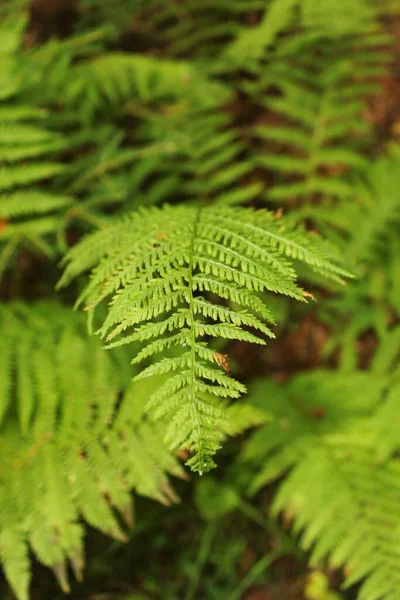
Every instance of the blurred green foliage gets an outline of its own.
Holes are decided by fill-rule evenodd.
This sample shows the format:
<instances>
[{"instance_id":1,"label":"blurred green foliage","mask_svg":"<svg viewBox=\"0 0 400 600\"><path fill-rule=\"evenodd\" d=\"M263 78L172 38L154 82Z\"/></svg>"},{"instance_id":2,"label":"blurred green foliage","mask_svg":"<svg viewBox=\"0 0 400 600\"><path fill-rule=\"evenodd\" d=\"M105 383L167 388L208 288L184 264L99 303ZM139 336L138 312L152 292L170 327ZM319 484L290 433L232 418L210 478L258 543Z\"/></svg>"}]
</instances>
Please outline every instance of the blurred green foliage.
<instances>
[{"instance_id":1,"label":"blurred green foliage","mask_svg":"<svg viewBox=\"0 0 400 600\"><path fill-rule=\"evenodd\" d=\"M246 598L324 600L398 600L400 585L399 439L400 275L400 162L398 97L398 0L218 0L78 0L74 2L11 0L0 5L0 317L3 335L0 350L0 443L3 459L0 471L0 561L18 600L59 600L70 586L73 600L238 600ZM186 319L174 299L180 277L149 296L169 271L175 278L187 259L186 239L190 242L189 306L199 306L195 334L202 359L211 361L218 383L203 391L201 411L188 410L173 430L174 415L184 404L178 388L168 387L165 370L181 368ZM223 442L216 473L189 477L181 463L193 459L192 423L202 415L196 446L209 439L213 451ZM89 299L90 330L125 332L130 345L105 351L97 337L91 337L72 305L82 293ZM345 285L324 275L338 271L338 259L356 276ZM213 286L194 288L191 277L201 274L214 277ZM145 378L130 382L137 370L130 360L145 357ZM78 275L69 288L54 292L64 266L69 261L64 281ZM116 293L109 308L93 316L93 305ZM158 320L157 302L168 308L168 325ZM178 332L171 354L166 353L174 322ZM256 326L266 347L250 345ZM226 405L248 386L247 397ZM83 555L83 538L87 532L87 561ZM4 583L1 597L13 597ZM155 331L158 339L142 350ZM112 543L94 529L115 537ZM165 430L174 433L166 446ZM211 257L219 267L201 262ZM265 319L256 321L249 308Z\"/></svg>"}]
</instances>

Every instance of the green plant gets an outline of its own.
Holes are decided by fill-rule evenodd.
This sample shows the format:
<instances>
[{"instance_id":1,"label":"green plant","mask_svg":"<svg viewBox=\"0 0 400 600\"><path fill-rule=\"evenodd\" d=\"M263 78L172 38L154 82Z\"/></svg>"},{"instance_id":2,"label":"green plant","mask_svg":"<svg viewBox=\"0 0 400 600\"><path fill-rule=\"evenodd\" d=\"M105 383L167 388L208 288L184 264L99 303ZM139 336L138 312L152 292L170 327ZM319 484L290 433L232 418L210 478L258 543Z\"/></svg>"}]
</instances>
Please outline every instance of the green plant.
<instances>
[{"instance_id":1,"label":"green plant","mask_svg":"<svg viewBox=\"0 0 400 600\"><path fill-rule=\"evenodd\" d=\"M326 556L334 567L344 566L347 584L359 583L359 600L395 600L399 586L397 540L398 453L397 412L399 333L398 144L386 144L388 135L369 124L365 109L390 72L390 16L399 14L395 2L311 0L131 1L109 6L98 0L77 1L73 36L35 44L41 33L32 30L28 1L9 2L0 8L0 316L2 343L0 350L0 561L19 600L28 600L32 552L40 562L52 568L64 592L69 590L69 564L80 580L84 564L83 541L87 524L122 541L133 524L132 493L169 505L179 500L168 477L189 478L181 462L200 475L213 468L217 449L221 482L211 476L195 479L195 503L207 525L188 568L187 600L205 596L239 598L282 554L299 555L274 518L283 511L316 569L322 568ZM285 355L281 371L275 373L259 346L277 347L305 315L325 331L327 341L310 373L298 374ZM242 531L223 562L223 539L217 539L218 524L236 510L272 537L242 580L235 569L245 545ZM254 493L283 477L269 518L252 505ZM334 596L322 576L306 593ZM154 583L131 592L143 598L155 593ZM167 583L173 598L182 593L182 581ZM73 304L88 313L88 332L83 314L73 311ZM366 335L373 349L361 353ZM240 435L242 451L230 439ZM254 373L264 377L254 385Z\"/></svg>"},{"instance_id":2,"label":"green plant","mask_svg":"<svg viewBox=\"0 0 400 600\"><path fill-rule=\"evenodd\" d=\"M87 339L82 318L56 303L41 303L35 306L14 303L10 308L1 306L1 325L4 342L1 359L2 425L1 446L2 450L0 532L1 557L7 577L20 598L27 598L30 573L28 552L30 547L44 564L51 566L65 591L69 590L66 561L70 561L77 577L81 577L84 564L82 545L84 531L80 519L119 539L126 537L114 515L118 510L130 527L133 523L130 490L150 496L164 503L175 501L176 497L167 480L166 473L183 476L182 469L163 444L159 426L151 424L143 414L143 402L146 398L146 390L131 386L123 355L104 352L95 338Z\"/></svg>"},{"instance_id":3,"label":"green plant","mask_svg":"<svg viewBox=\"0 0 400 600\"><path fill-rule=\"evenodd\" d=\"M368 162L362 153L369 130L368 125L361 117L365 107L365 97L378 91L372 78L384 73L383 57L373 51L373 43L379 44L381 36L371 36L361 40L345 39L336 53L332 51L332 42L328 39L310 39L304 34L300 53L296 55L302 36L296 40L297 47L291 49L292 40L281 45L265 74L256 82L246 84L245 89L255 97L261 105L277 115L277 125L255 125L253 133L260 142L257 164L275 173L273 184L266 192L267 199L278 202L295 200L309 203L317 199L325 202L340 199L348 199L354 192L353 179L367 168ZM278 96L265 96L265 90L273 86L278 86L282 93Z\"/></svg>"},{"instance_id":4,"label":"green plant","mask_svg":"<svg viewBox=\"0 0 400 600\"><path fill-rule=\"evenodd\" d=\"M263 382L250 394L256 406L264 408L272 418L271 422L254 434L244 451L242 467L263 463L264 467L253 478L250 489L252 494L268 482L287 474L271 507L274 515L284 510L285 519L290 523L303 548L311 551L311 565L319 565L327 556L332 567L345 566L347 587L366 578L361 588L358 598L396 598L398 588L398 555L394 541L399 522L399 517L396 503L399 481L398 459L392 455L398 446L397 434L393 435L393 426L389 424L395 416L398 393L398 369L388 376L380 358L370 373L359 371L343 374L318 371L298 376L283 387Z\"/></svg>"},{"instance_id":5,"label":"green plant","mask_svg":"<svg viewBox=\"0 0 400 600\"><path fill-rule=\"evenodd\" d=\"M221 208L186 206L136 212L119 224L93 235L74 248L67 257L68 265L61 286L90 267L95 267L90 283L81 298L89 312L104 299L113 294L108 314L100 333L109 343L122 332L129 332L119 341L111 343L109 347L137 341L149 341L134 359L135 363L161 353L162 360L154 361L138 377L171 373L170 377L149 400L148 410L155 418L169 416L170 423L166 436L173 450L188 448L192 456L187 464L200 474L215 466L211 457L219 447L219 425L223 418L221 399L237 398L246 388L229 376L229 366L225 364L222 355L209 348L202 338L219 338L260 343L266 342L243 328L251 328L270 338L274 336L266 323L273 321L267 307L257 296L257 292L269 291L301 300L305 299L304 292L297 286L292 261L302 261L320 273L337 278L345 273L331 262L323 250L301 231L292 228L282 219L277 221L272 213L239 208ZM231 303L231 308L204 297L205 292ZM167 359L166 350L176 350L173 357Z\"/></svg>"}]
</instances>

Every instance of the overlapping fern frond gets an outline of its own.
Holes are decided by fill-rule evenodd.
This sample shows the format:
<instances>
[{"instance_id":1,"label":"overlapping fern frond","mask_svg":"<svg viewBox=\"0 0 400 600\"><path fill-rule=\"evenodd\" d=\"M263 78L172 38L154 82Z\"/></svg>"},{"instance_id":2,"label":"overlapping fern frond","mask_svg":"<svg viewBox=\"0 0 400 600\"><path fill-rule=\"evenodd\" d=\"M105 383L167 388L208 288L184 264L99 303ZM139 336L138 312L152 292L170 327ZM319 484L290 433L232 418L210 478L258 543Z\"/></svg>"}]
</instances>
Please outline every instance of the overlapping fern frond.
<instances>
[{"instance_id":1,"label":"overlapping fern frond","mask_svg":"<svg viewBox=\"0 0 400 600\"><path fill-rule=\"evenodd\" d=\"M135 363L152 358L152 362L138 377L170 373L169 379L149 400L147 409L153 420L167 415L170 421L166 436L171 448L189 448L192 454L188 464L196 471L203 472L214 466L212 456L219 447L223 407L220 401L238 397L246 389L225 372L223 361L207 345L206 338L220 338L265 344L265 337L274 337L268 325L273 319L268 309L257 295L264 290L301 300L306 300L296 281L295 262L303 262L320 273L336 278L344 274L328 257L316 239L292 227L268 212L234 208L204 207L191 205L139 211L114 226L94 234L72 249L67 257L67 267L60 285L88 269L94 269L90 281L80 298L90 312L103 300L112 296L108 314L100 333L112 347L140 340L147 343L134 359ZM112 341L122 333L126 333L119 341ZM174 349L174 355L167 358L165 354ZM251 330L260 333L263 337L256 336Z\"/></svg>"},{"instance_id":2,"label":"overlapping fern frond","mask_svg":"<svg viewBox=\"0 0 400 600\"><path fill-rule=\"evenodd\" d=\"M117 0L111 5L100 0L81 0L77 8L80 14L79 25L80 29L89 28L105 23L110 24L123 30L129 27L133 18L137 17L137 14L140 8L152 3L152 0Z\"/></svg>"},{"instance_id":3,"label":"overlapping fern frond","mask_svg":"<svg viewBox=\"0 0 400 600\"><path fill-rule=\"evenodd\" d=\"M68 92L64 101L73 106L78 106L87 118L92 118L94 114L110 114L110 110L117 114L135 114L136 108L140 117L140 106L147 105L151 107L164 106L179 101L186 104L191 110L211 108L219 105L229 98L229 91L221 84L208 79L200 70L190 63L180 61L155 59L149 56L117 53L110 53L106 55L79 65L73 72Z\"/></svg>"},{"instance_id":4,"label":"overlapping fern frond","mask_svg":"<svg viewBox=\"0 0 400 600\"><path fill-rule=\"evenodd\" d=\"M357 236L352 236L350 242L346 248L349 258L355 263L371 264L379 262L385 265L385 251L390 250L390 241L396 238L400 221L400 201L398 191L400 180L399 166L400 162L400 145L393 145L390 149L388 155L382 157L371 166L367 177L357 191L359 200L353 211L341 210L345 230L349 240L354 215L359 225Z\"/></svg>"},{"instance_id":5,"label":"overlapping fern frond","mask_svg":"<svg viewBox=\"0 0 400 600\"><path fill-rule=\"evenodd\" d=\"M398 597L400 565L399 538L400 516L398 507L400 464L392 453L399 446L392 441L398 437L398 428L392 427L391 444L385 444L390 416L398 422L394 408L398 403L398 376L390 377L373 369L370 373L360 371L346 374L324 371L316 371L296 377L283 387L267 382L260 382L249 395L259 408L263 407L272 418L272 422L255 433L245 449L241 468L245 469L257 464L257 470L252 483L252 492L285 474L272 507L274 515L283 511L304 549L311 552L310 564L319 565L328 557L330 565L335 568L345 567L345 586L362 582L357 598L361 600L394 600Z\"/></svg>"},{"instance_id":6,"label":"overlapping fern frond","mask_svg":"<svg viewBox=\"0 0 400 600\"><path fill-rule=\"evenodd\" d=\"M179 188L179 197L187 201L201 199L215 205L227 206L241 204L255 200L261 195L262 187L261 183L251 181L251 175L256 165L254 160L249 154L246 144L240 137L240 132L233 126L229 115L220 110L198 114L193 119L190 115L184 120L178 115L175 124L175 131L179 131L183 124L184 135L180 134L180 139L176 141L177 153L170 162L170 169L180 174L181 180ZM158 131L162 130L161 123L156 123Z\"/></svg>"},{"instance_id":7,"label":"overlapping fern frond","mask_svg":"<svg viewBox=\"0 0 400 600\"><path fill-rule=\"evenodd\" d=\"M32 107L16 107L10 102L22 87L21 79L18 75L18 63L15 54L19 47L26 22L25 17L15 17L3 20L1 31L7 33L6 41L0 48L0 61L2 65L0 81L0 96L1 100L0 113L0 215L1 222L0 233L0 277L14 252L22 233L18 234L14 229L9 227L9 219L16 215L23 214L31 208L32 213L44 213L52 211L52 196L43 194L34 208L29 200L29 196L25 199L12 192L18 186L32 184L44 179L53 177L63 169L62 165L53 161L21 166L19 162L25 159L39 157L59 148L61 139L37 125L29 125L29 119L41 117L41 111ZM30 237L37 242L38 235L31 226ZM44 220L39 228L41 234L48 221ZM65 197L61 199L61 203L69 201ZM57 208L57 199L54 200Z\"/></svg>"},{"instance_id":8,"label":"overlapping fern frond","mask_svg":"<svg viewBox=\"0 0 400 600\"><path fill-rule=\"evenodd\" d=\"M369 128L363 117L365 110L365 98L377 90L375 78L384 72L384 51L377 52L376 47L385 42L379 32L361 39L345 37L335 49L329 39L307 34L296 36L281 43L276 53L271 55L270 66L258 80L245 85L247 92L271 114L254 127L253 132L259 142L257 164L271 173L271 185L266 194L268 200L279 201L305 201L349 198L354 193L353 184L356 174L363 173L368 163L363 153ZM270 93L271 88L280 89L280 95Z\"/></svg>"},{"instance_id":9,"label":"overlapping fern frond","mask_svg":"<svg viewBox=\"0 0 400 600\"><path fill-rule=\"evenodd\" d=\"M320 316L333 329L326 351L328 353L340 348L339 366L344 370L353 370L360 362L357 350L358 340L368 332L373 333L380 344L385 345L390 324L395 315L400 314L400 269L398 229L400 224L399 173L399 149L394 144L387 155L370 164L368 175L354 184L354 196L358 201L349 203L344 198L333 211L332 204L308 206L304 213L319 225L317 226L341 248L358 277L346 292L327 300ZM343 325L339 330L335 326L339 318ZM354 235L354 226L357 222L357 235Z\"/></svg>"},{"instance_id":10,"label":"overlapping fern frond","mask_svg":"<svg viewBox=\"0 0 400 600\"><path fill-rule=\"evenodd\" d=\"M58 112L42 106L54 102L55 84L51 77L56 67L50 68L49 62L55 52L46 50L43 54L24 55L20 48L27 18L23 15L1 21L1 37L7 36L7 43L0 45L0 61L3 67L0 76L0 277L11 262L18 249L22 246L51 255L56 249L56 237L62 226L62 214L73 208L74 198L62 183L68 168L63 158L67 152L76 151L94 137L78 129L75 122L75 129L70 129L69 117L65 114L62 128L54 121ZM57 67L61 60L55 60Z\"/></svg>"},{"instance_id":11,"label":"overlapping fern frond","mask_svg":"<svg viewBox=\"0 0 400 600\"><path fill-rule=\"evenodd\" d=\"M89 52L99 36L94 33L64 42L68 52L63 54L57 44L33 55L17 59L12 55L6 57L10 69L3 69L2 104L0 108L0 208L2 252L0 256L0 274L5 270L20 245L50 254L55 252L64 240L65 229L75 220L101 226L104 212L117 203L128 205L131 198L135 197L135 205L158 203L181 192L181 180L191 175L194 169L188 166L181 174L177 166L183 160L190 161L192 149L199 141L184 132L187 124L194 123L194 129L204 127L210 137L221 127L218 115L211 122L201 115L225 103L230 95L225 86L210 80L189 64L171 61L159 61L149 57L113 54L94 60L80 61L77 66L71 65L71 57L80 52L83 46ZM226 153L232 146L231 163L240 150L235 140L228 137L223 146L218 139L214 153L217 161L227 160ZM139 118L140 125L134 135L122 129L118 121L124 118ZM4 46L4 52L18 49L26 19L15 25L15 43ZM76 156L73 166L64 160L72 151ZM61 101L64 107L62 115L55 104ZM90 145L90 152L81 152ZM64 61L60 64L60 52Z\"/></svg>"},{"instance_id":12,"label":"overlapping fern frond","mask_svg":"<svg viewBox=\"0 0 400 600\"><path fill-rule=\"evenodd\" d=\"M167 4L161 0L152 0L147 8L144 4L137 12L137 29L143 36L157 33L164 51L174 57L186 57L191 54L196 61L215 62L220 65L208 65L217 69L222 65L229 71L238 67L246 69L254 67L264 56L265 52L283 43L280 35L295 32L297 36L300 29L319 36L328 36L332 42L343 36L349 35L356 36L370 32L376 25L378 15L390 13L392 0L386 0L378 5L372 0L357 0L350 4L343 0L228 0L221 0L217 3L207 0L187 0L183 3Z\"/></svg>"},{"instance_id":13,"label":"overlapping fern frond","mask_svg":"<svg viewBox=\"0 0 400 600\"><path fill-rule=\"evenodd\" d=\"M296 40L304 35L310 38L319 39L328 38L332 51L336 44L353 38L358 39L370 34L378 26L378 15L389 11L389 7L383 4L378 7L373 0L357 0L350 5L343 0L270 0L252 13L253 18L251 22L239 28L233 40L228 40L221 53L220 61L224 69L231 70L239 68L249 71L260 71L266 56L285 47L288 35Z\"/></svg>"},{"instance_id":14,"label":"overlapping fern frond","mask_svg":"<svg viewBox=\"0 0 400 600\"><path fill-rule=\"evenodd\" d=\"M371 28L380 9L373 0L356 0L349 4L346 0L302 0L300 4L301 15L304 26L308 29L322 32L333 37L345 34L354 34L359 35L363 32L367 33ZM384 7L384 3L381 4L382 11Z\"/></svg>"},{"instance_id":15,"label":"overlapping fern frond","mask_svg":"<svg viewBox=\"0 0 400 600\"><path fill-rule=\"evenodd\" d=\"M334 566L345 565L349 583L363 581L359 600L394 600L399 589L398 510L399 483L397 398L400 389L398 373L388 375L399 356L400 329L391 325L400 311L400 259L397 151L372 167L366 159L370 130L364 119L365 99L376 90L375 77L382 75L387 37L380 32L376 17L390 3L371 0L212 0L103 2L83 0L76 9L88 17L78 25L83 31L107 14L117 26L133 24L132 47L142 55L114 51L126 43L121 37L111 52L103 53L104 32L94 32L21 51L27 19L19 14L0 23L0 277L20 246L58 254L80 237L83 227L70 227L76 218L101 228L70 249L60 286L90 270L90 278L79 299L93 322L96 306L108 303L108 311L99 332L110 352L105 352L96 338L86 339L81 316L52 302L30 307L22 304L0 305L3 344L0 349L0 562L19 599L28 600L30 552L53 569L64 590L68 590L69 563L79 579L83 566L84 522L123 540L122 518L131 525L131 491L168 503L176 499L167 475L183 475L173 453L189 454L188 466L201 473L214 466L214 455L226 437L269 422L251 440L244 455L243 470L260 471L253 479L253 491L288 473L275 502L275 512L286 511L317 563L328 555ZM232 376L225 342L264 343L273 336L270 296L304 301L311 296L297 281L309 268L320 283L323 277L338 281L347 275L319 237L292 224L304 219L341 247L362 278L348 294L327 299L320 319L332 326L331 350L340 347L339 371L302 375L282 387L263 382L252 393L255 406L235 401L246 388ZM356 342L365 330L374 330L379 348L369 374L357 371ZM262 204L266 199L301 207L292 217L236 207L240 203Z\"/></svg>"},{"instance_id":16,"label":"overlapping fern frond","mask_svg":"<svg viewBox=\"0 0 400 600\"><path fill-rule=\"evenodd\" d=\"M81 64L73 72L70 93L65 100L70 108L82 115L82 119L95 122L112 117L118 128L108 144L98 153L94 153L85 167L83 175L73 183L72 189L78 193L84 191L89 196L84 205L96 208L116 202L122 204L125 211L142 204L149 205L195 196L218 198L222 203L235 203L252 199L260 190L259 184L241 185L242 189L234 190L232 186L242 184L255 165L246 154L246 148L232 124L229 115L221 109L231 98L230 90L226 86L211 79L194 66L180 61L163 60L137 55L111 54L101 58ZM136 122L135 128L122 130L118 124L121 119Z\"/></svg>"},{"instance_id":17,"label":"overlapping fern frond","mask_svg":"<svg viewBox=\"0 0 400 600\"><path fill-rule=\"evenodd\" d=\"M227 44L236 38L243 29L243 21L249 14L258 16L265 8L265 0L220 0L217 4L211 0L189 0L184 3L167 4L161 0L152 0L152 4L147 11L143 11L143 21L159 32L161 41L166 45L168 54L175 57L185 57L189 54L200 60L209 60L215 58Z\"/></svg>"},{"instance_id":18,"label":"overlapping fern frond","mask_svg":"<svg viewBox=\"0 0 400 600\"><path fill-rule=\"evenodd\" d=\"M118 352L105 353L96 339L87 339L81 316L51 301L33 306L18 304L0 307L2 338L0 369L1 427L0 443L2 459L0 473L0 558L7 577L20 600L27 600L30 575L30 550L46 565L52 568L64 590L68 590L68 561L79 579L84 565L82 545L84 534L83 521L118 539L125 537L116 513L120 513L128 524L132 526L131 489L167 504L176 499L167 479L167 473L182 476L182 470L163 443L159 426L149 422L142 411L147 390L127 385L126 362Z\"/></svg>"}]
</instances>

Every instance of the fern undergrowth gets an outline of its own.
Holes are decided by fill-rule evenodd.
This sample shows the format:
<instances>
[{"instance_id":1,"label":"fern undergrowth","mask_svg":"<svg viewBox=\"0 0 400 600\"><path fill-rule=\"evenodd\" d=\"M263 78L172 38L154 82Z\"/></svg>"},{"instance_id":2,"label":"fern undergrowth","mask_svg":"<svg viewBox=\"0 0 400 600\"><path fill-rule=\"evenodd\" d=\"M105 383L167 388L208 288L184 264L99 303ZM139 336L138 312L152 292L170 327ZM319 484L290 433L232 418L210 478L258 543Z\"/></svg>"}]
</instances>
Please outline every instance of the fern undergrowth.
<instances>
[{"instance_id":1,"label":"fern undergrowth","mask_svg":"<svg viewBox=\"0 0 400 600\"><path fill-rule=\"evenodd\" d=\"M133 523L130 489L167 504L177 499L167 479L167 473L183 477L182 469L163 443L160 428L147 420L143 412L145 392L131 386L123 355L105 353L95 338L87 339L84 319L55 303L42 303L32 306L15 303L11 309L3 305L1 312L1 324L4 340L1 361L2 411L1 447L3 458L0 483L1 506L0 515L0 543L2 560L7 578L21 599L28 598L30 547L43 563L52 567L64 591L69 591L67 561L71 561L76 577L81 578L84 562L82 544L84 533L81 519L111 536L122 539L126 536L116 515L118 510L130 527Z\"/></svg>"},{"instance_id":2,"label":"fern undergrowth","mask_svg":"<svg viewBox=\"0 0 400 600\"><path fill-rule=\"evenodd\" d=\"M373 109L390 104L383 92L395 79L395 23L400 13L399 1L265 0L191 0L105 3L100 0L78 0L68 35L47 37L45 23L36 24L28 1L13 0L0 6L0 319L3 339L0 348L0 561L18 600L28 600L32 555L53 570L64 592L69 590L69 567L80 580L84 565L83 542L87 525L123 541L133 525L132 494L146 496L167 505L178 501L169 476L186 479L189 470L202 474L214 467L215 454L224 446L218 457L222 482L231 456L249 498L266 486L278 487L271 516L282 515L315 566L343 567L346 581L360 600L396 600L399 588L398 360L400 355L399 172L398 121L389 111L382 126ZM309 373L300 373L280 345L305 316L324 332L326 341ZM263 347L277 348L277 373ZM255 430L233 445L227 438ZM205 592L199 576L193 594Z\"/></svg>"},{"instance_id":3,"label":"fern undergrowth","mask_svg":"<svg viewBox=\"0 0 400 600\"><path fill-rule=\"evenodd\" d=\"M310 564L319 566L326 557L333 568L344 567L346 587L362 582L358 596L361 600L386 598L394 600L398 596L400 559L397 540L399 517L397 502L399 491L399 466L397 458L393 454L398 448L397 428L394 424L399 389L398 367L388 376L384 367L390 355L387 350L372 367L371 372L355 371L343 374L321 371L300 375L282 389L275 385L260 384L249 394L256 406L263 407L271 418L273 423L255 433L243 453L241 468L245 470L263 461L265 467L254 475L250 488L251 493L285 474L272 507L272 513L276 515L282 512L302 547L311 553Z\"/></svg>"}]
</instances>

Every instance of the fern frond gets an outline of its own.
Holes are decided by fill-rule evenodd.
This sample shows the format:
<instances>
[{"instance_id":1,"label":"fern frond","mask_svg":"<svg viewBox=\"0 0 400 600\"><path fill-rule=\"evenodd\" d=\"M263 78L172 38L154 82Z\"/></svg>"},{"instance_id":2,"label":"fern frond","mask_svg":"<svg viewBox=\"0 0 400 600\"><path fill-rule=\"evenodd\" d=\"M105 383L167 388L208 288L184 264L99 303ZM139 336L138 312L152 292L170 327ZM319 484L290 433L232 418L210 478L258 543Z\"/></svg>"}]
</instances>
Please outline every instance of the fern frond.
<instances>
[{"instance_id":1,"label":"fern frond","mask_svg":"<svg viewBox=\"0 0 400 600\"><path fill-rule=\"evenodd\" d=\"M226 414L226 423L224 426L224 433L230 436L236 436L241 434L248 429L258 427L270 421L270 418L266 411L259 408L249 403L240 402L227 407Z\"/></svg>"},{"instance_id":2,"label":"fern frond","mask_svg":"<svg viewBox=\"0 0 400 600\"><path fill-rule=\"evenodd\" d=\"M400 216L398 190L399 181L398 174L399 157L398 148L394 145L387 156L383 156L369 165L368 175L354 184L353 194L356 201L349 203L344 200L334 206L331 202L317 206L309 206L301 212L313 220L326 237L330 237L348 258L358 276L357 281L346 293L327 301L321 315L328 325L334 325L340 318L343 324L339 330L334 328L326 351L327 355L334 350L340 349L339 365L342 370L350 371L358 367L360 358L356 347L360 338L368 331L373 332L381 345L385 346L388 335L387 313L389 308L396 314L400 314L399 246L397 232ZM357 236L353 231L357 222ZM353 315L352 319L348 319L345 315ZM397 347L395 342L393 348Z\"/></svg>"},{"instance_id":3,"label":"fern frond","mask_svg":"<svg viewBox=\"0 0 400 600\"><path fill-rule=\"evenodd\" d=\"M80 105L85 112L86 117L90 118L95 111L134 111L136 102L155 104L178 98L189 104L192 109L201 108L211 108L228 100L229 92L222 84L210 80L189 63L169 60L160 61L146 56L138 55L110 54L78 67L73 71L66 102L72 106Z\"/></svg>"},{"instance_id":4,"label":"fern frond","mask_svg":"<svg viewBox=\"0 0 400 600\"><path fill-rule=\"evenodd\" d=\"M178 354L151 365L139 376L172 372L171 376L151 398L148 407L151 416L169 414L169 423L166 436L172 448L189 448L193 456L188 463L195 471L204 472L213 466L212 456L218 448L222 418L218 397L237 397L246 389L222 372L216 356L208 350L203 340L214 337L265 344L265 340L248 331L248 327L270 337L272 333L262 320L271 321L271 315L256 294L266 290L305 301L303 293L296 283L293 262L301 261L318 271L334 278L345 274L303 233L280 220L276 221L272 212L233 208L183 206L166 208L141 210L123 221L88 238L71 250L67 258L67 267L59 285L64 285L79 273L94 267L90 281L79 300L90 311L108 296L113 295L107 317L99 333L110 342L122 333L128 333L112 345L126 344L136 341L146 341L146 345L135 358L134 363L174 349ZM227 308L201 296L205 290L223 298L228 298L236 304L235 309ZM214 396L214 401L203 395L205 388Z\"/></svg>"},{"instance_id":5,"label":"fern frond","mask_svg":"<svg viewBox=\"0 0 400 600\"><path fill-rule=\"evenodd\" d=\"M22 186L37 182L37 181L49 179L62 172L66 167L60 163L54 163L41 163L33 165L15 166L3 166L0 170L0 191L10 190L18 186Z\"/></svg>"},{"instance_id":6,"label":"fern frond","mask_svg":"<svg viewBox=\"0 0 400 600\"><path fill-rule=\"evenodd\" d=\"M143 204L148 205L195 196L212 197L219 203L234 204L252 200L262 190L260 184L244 182L255 166L254 161L245 157L246 147L235 130L228 115L221 111L221 106L230 100L231 93L228 87L203 74L201 70L181 61L162 61L143 56L111 54L105 57L78 65L73 71L70 96L65 99L69 107L80 114L83 120L110 118L110 113L115 120L124 116L139 118L139 125L130 136L129 143L133 148L127 148L126 132L118 130L100 152L93 153L91 163L82 164L84 174L73 183L72 191L80 193L89 189L91 197L85 202L85 206L98 207L109 202L119 202L130 208Z\"/></svg>"},{"instance_id":7,"label":"fern frond","mask_svg":"<svg viewBox=\"0 0 400 600\"><path fill-rule=\"evenodd\" d=\"M377 373L355 372L344 375L322 371L296 376L283 388L261 381L251 395L257 407L266 409L273 421L254 434L244 452L244 459L247 465L264 460L264 467L253 479L253 491L285 474L285 479L279 489L273 505L273 513L284 511L292 519L294 532L299 535L301 545L311 552L311 565L317 565L328 556L331 567L345 566L346 586L361 582L359 599L394 600L398 594L400 556L396 549L399 518L396 499L399 492L399 468L397 459L377 460L375 420L382 396L390 385L390 377Z\"/></svg>"},{"instance_id":8,"label":"fern frond","mask_svg":"<svg viewBox=\"0 0 400 600\"><path fill-rule=\"evenodd\" d=\"M43 214L52 212L73 205L74 200L71 196L54 195L33 189L29 189L25 191L20 190L0 197L0 218L8 220L12 218L19 217L31 214Z\"/></svg>"},{"instance_id":9,"label":"fern frond","mask_svg":"<svg viewBox=\"0 0 400 600\"><path fill-rule=\"evenodd\" d=\"M20 600L27 600L30 575L29 549L33 551L41 562L53 569L64 591L68 591L67 562L70 561L78 579L84 566L82 547L84 533L83 520L107 534L123 540L125 536L115 515L116 510L131 524L130 489L167 504L177 499L167 480L167 473L182 476L182 469L164 445L159 429L147 420L140 408L146 398L146 389L140 390L140 386L126 388L117 354L104 352L95 339L86 340L82 318L55 303L47 302L32 307L16 303L11 307L4 305L0 307L0 317L3 336L1 371L1 451L3 456L0 486L0 536L1 542L0 559L8 579Z\"/></svg>"},{"instance_id":10,"label":"fern frond","mask_svg":"<svg viewBox=\"0 0 400 600\"><path fill-rule=\"evenodd\" d=\"M312 29L322 30L324 33L333 37L339 35L354 33L358 34L364 30L367 32L374 23L377 12L377 8L374 3L367 0L357 0L349 4L344 0L340 0L335 2L331 0L322 0L322 2L315 0L304 0L301 4L302 19L305 27Z\"/></svg>"},{"instance_id":11,"label":"fern frond","mask_svg":"<svg viewBox=\"0 0 400 600\"><path fill-rule=\"evenodd\" d=\"M354 192L354 175L364 173L368 163L362 154L365 137L369 128L361 117L364 109L363 99L374 91L373 79L376 59L372 50L368 50L365 58L357 47L353 48L347 43L349 54L328 55L329 50L322 45L312 42L300 55L298 60L290 54L276 60L264 83L267 89L277 81L281 91L281 96L269 96L262 92L262 83L246 86L249 93L256 96L263 107L276 114L282 122L275 125L256 125L253 133L260 142L258 165L275 174L273 184L266 194L268 200L278 201L298 199L303 201L350 198ZM316 52L318 47L323 59L321 72L313 67L312 73L307 58L307 49L310 54L310 63L315 61L312 52ZM381 55L377 66L378 70L382 71L383 59Z\"/></svg>"},{"instance_id":12,"label":"fern frond","mask_svg":"<svg viewBox=\"0 0 400 600\"><path fill-rule=\"evenodd\" d=\"M294 10L298 0L272 0L266 10L260 23L256 26L241 30L236 39L227 46L223 59L237 67L259 60L264 54L265 49L273 44L276 38L281 31L289 28L293 21L295 14Z\"/></svg>"},{"instance_id":13,"label":"fern frond","mask_svg":"<svg viewBox=\"0 0 400 600\"><path fill-rule=\"evenodd\" d=\"M398 197L399 171L398 166L400 162L400 147L394 145L388 155L377 160L370 169L366 183L360 188L357 220L359 224L358 235L353 237L347 248L349 255L354 262L373 262L387 246L387 241L398 225L400 217L400 202ZM349 233L350 221L346 228Z\"/></svg>"},{"instance_id":14,"label":"fern frond","mask_svg":"<svg viewBox=\"0 0 400 600\"><path fill-rule=\"evenodd\" d=\"M221 48L238 36L243 29L242 20L249 11L257 12L265 9L265 2L261 0L235 0L231 1L221 0L217 4L209 0L189 0L182 6L165 4L162 0L154 0L155 10L149 10L144 17L158 29L161 39L165 40L170 56L185 57L189 54L200 59L211 59L221 52Z\"/></svg>"},{"instance_id":15,"label":"fern frond","mask_svg":"<svg viewBox=\"0 0 400 600\"><path fill-rule=\"evenodd\" d=\"M72 208L73 200L67 179L75 176L75 167L69 159L65 160L67 152L71 153L104 137L103 130L99 128L94 132L83 130L76 115L54 108L59 102L59 90L65 85L73 57L79 55L82 46L89 50L93 42L99 39L98 32L63 41L50 43L39 49L32 49L26 52L21 49L24 28L27 24L27 14L22 11L14 12L10 5L10 16L0 20L0 37L5 40L0 51L2 65L0 77L0 207L0 277L11 264L21 247L55 256L62 244L62 235L71 218L69 210L64 221L65 209ZM71 214L90 220L91 216L81 209ZM50 214L57 215L58 219L49 218ZM35 215L48 215L37 219ZM77 168L81 166L78 160Z\"/></svg>"}]
</instances>

